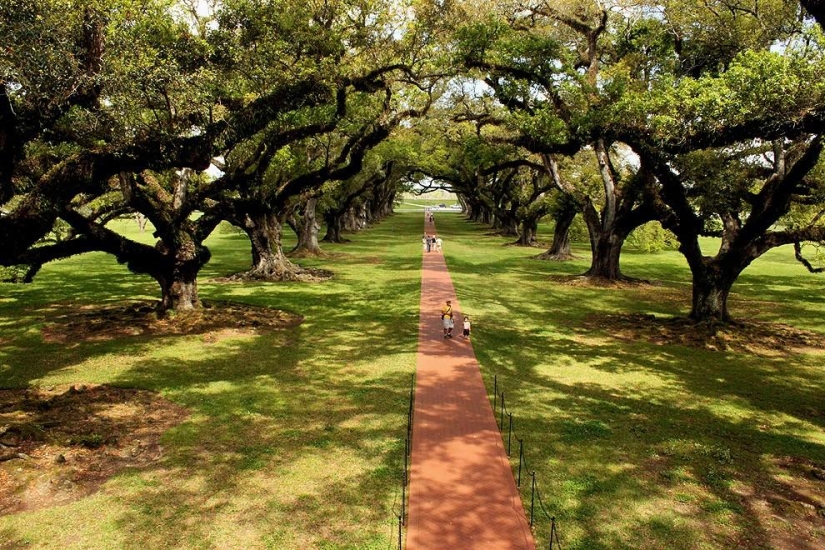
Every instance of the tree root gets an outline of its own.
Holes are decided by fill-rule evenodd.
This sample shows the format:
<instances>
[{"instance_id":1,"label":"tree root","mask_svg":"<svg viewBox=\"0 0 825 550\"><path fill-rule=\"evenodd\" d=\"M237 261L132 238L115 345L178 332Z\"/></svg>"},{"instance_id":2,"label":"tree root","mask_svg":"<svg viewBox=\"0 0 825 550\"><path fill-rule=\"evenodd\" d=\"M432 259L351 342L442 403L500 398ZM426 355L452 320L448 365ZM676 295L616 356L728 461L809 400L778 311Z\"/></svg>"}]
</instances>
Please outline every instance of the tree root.
<instances>
[{"instance_id":1,"label":"tree root","mask_svg":"<svg viewBox=\"0 0 825 550\"><path fill-rule=\"evenodd\" d=\"M318 282L331 279L334 275L331 271L321 269L297 267L293 269L263 270L257 269L235 274L228 277L224 280L230 282L253 282L257 281L274 282Z\"/></svg>"},{"instance_id":2,"label":"tree root","mask_svg":"<svg viewBox=\"0 0 825 550\"><path fill-rule=\"evenodd\" d=\"M314 250L304 248L291 251L287 255L291 258L324 258L330 256L326 252L320 249Z\"/></svg>"},{"instance_id":3,"label":"tree root","mask_svg":"<svg viewBox=\"0 0 825 550\"><path fill-rule=\"evenodd\" d=\"M558 262L566 261L577 260L581 258L570 253L548 253L546 252L536 256L535 255L535 259L545 261L560 261Z\"/></svg>"},{"instance_id":4,"label":"tree root","mask_svg":"<svg viewBox=\"0 0 825 550\"><path fill-rule=\"evenodd\" d=\"M21 453L11 453L13 454L4 455L0 456L0 463L15 459L25 460L29 458L27 454Z\"/></svg>"},{"instance_id":5,"label":"tree root","mask_svg":"<svg viewBox=\"0 0 825 550\"><path fill-rule=\"evenodd\" d=\"M623 275L617 278L611 278L598 275L597 276L585 274L577 276L580 280L588 281L594 286L604 287L623 286L632 286L653 285L652 281L645 279L636 278Z\"/></svg>"}]
</instances>

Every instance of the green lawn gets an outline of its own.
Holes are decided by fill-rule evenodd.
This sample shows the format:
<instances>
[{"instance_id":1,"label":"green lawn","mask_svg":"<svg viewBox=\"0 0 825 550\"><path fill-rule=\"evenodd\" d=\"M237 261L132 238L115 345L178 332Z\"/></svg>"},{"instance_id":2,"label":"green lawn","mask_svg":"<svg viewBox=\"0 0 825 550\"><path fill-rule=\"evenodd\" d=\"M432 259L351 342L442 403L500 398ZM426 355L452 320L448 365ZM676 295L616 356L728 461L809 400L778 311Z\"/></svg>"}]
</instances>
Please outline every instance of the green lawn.
<instances>
[{"instance_id":1,"label":"green lawn","mask_svg":"<svg viewBox=\"0 0 825 550\"><path fill-rule=\"evenodd\" d=\"M224 284L213 279L247 268L250 247L242 236L223 229L210 239L213 258L200 277L201 298L242 301L300 313L307 319L300 327L265 335L206 340L203 336L146 337L62 345L44 343L40 333L53 304L93 305L159 297L154 281L130 274L106 255L88 255L47 266L33 285L2 285L0 308L0 388L87 382L153 389L191 411L190 419L164 435L165 458L149 469L121 472L92 496L51 509L0 517L0 548L394 548L394 522L398 504L409 381L415 365L421 256L422 215L414 212L397 215L343 245L324 245L334 256L303 263L335 271L334 280L315 284ZM564 549L814 548L825 540L816 506L825 504L824 482L808 475L812 468L825 468L825 356L819 351L767 354L722 352L617 337L590 322L604 313L686 314L689 304L689 272L678 253L624 254L624 273L658 282L656 286L621 289L599 289L563 284L558 275L583 273L589 262L549 263L530 259L541 251L505 246L508 241L457 215L435 215L463 312L474 316L474 346L490 389L496 373L548 510L557 517ZM784 323L825 335L825 279L807 274L784 249L757 261L734 288L730 312L737 318ZM546 547L546 524L538 521L539 547Z\"/></svg>"},{"instance_id":2,"label":"green lawn","mask_svg":"<svg viewBox=\"0 0 825 550\"><path fill-rule=\"evenodd\" d=\"M297 328L259 336L238 336L210 341L201 336L126 339L64 346L44 343L39 332L49 314L46 305L69 302L92 304L133 299L158 299L158 289L151 279L132 275L106 255L89 255L47 266L33 285L3 285L0 306L0 387L86 382L154 389L192 411L189 420L165 435L166 457L155 468L119 474L95 495L64 506L0 518L0 548L386 548L392 543L399 498L410 378L415 366L421 258L419 238L397 239L398 234L417 235L420 231L421 217L399 217L386 224L354 236L351 244L324 247L337 257L308 263L335 270L335 280L319 284L221 284L211 280L248 267L249 243L233 231L219 231L208 241L215 257L200 276L201 297L261 304L303 314L307 320ZM0 466L13 468L15 460Z\"/></svg>"},{"instance_id":3,"label":"green lawn","mask_svg":"<svg viewBox=\"0 0 825 550\"><path fill-rule=\"evenodd\" d=\"M547 512L556 516L564 549L815 548L825 543L825 482L809 474L813 468L825 468L825 356L822 351L754 354L712 351L674 344L618 338L588 322L606 313L637 313L666 318L687 314L690 304L689 270L677 251L655 254L625 253L622 266L626 275L656 281L657 285L625 289L581 287L562 283L557 275L584 273L588 259L561 264L531 260L538 251L504 245L513 240L492 236L485 227L443 216L439 223L449 267L463 310L474 318L474 346L491 393L494 374L514 420L516 434L525 440L527 464L536 471ZM798 328L825 334L825 279L811 275L793 261L791 249L773 251L749 268L734 287L730 313L739 319L787 323ZM539 547L546 547L546 524L538 526ZM590 252L580 244L574 252L586 258ZM529 491L522 492L529 507Z\"/></svg>"}]
</instances>

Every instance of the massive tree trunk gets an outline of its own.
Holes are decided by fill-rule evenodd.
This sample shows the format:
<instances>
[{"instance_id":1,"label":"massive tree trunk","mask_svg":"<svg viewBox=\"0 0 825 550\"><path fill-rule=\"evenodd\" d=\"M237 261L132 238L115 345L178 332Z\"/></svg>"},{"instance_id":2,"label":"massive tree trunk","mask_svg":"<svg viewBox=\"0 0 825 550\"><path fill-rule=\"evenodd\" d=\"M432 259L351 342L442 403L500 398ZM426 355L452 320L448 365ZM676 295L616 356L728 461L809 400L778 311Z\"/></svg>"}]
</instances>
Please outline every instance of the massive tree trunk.
<instances>
[{"instance_id":1,"label":"massive tree trunk","mask_svg":"<svg viewBox=\"0 0 825 550\"><path fill-rule=\"evenodd\" d=\"M728 312L727 302L731 289L741 272L760 255L760 250L729 235L724 236L720 251L715 257L703 256L697 235L691 239L686 239L680 243L680 250L687 260L692 276L692 305L689 317L695 321L712 322L730 322L731 318Z\"/></svg>"},{"instance_id":2,"label":"massive tree trunk","mask_svg":"<svg viewBox=\"0 0 825 550\"><path fill-rule=\"evenodd\" d=\"M320 247L318 237L320 227L317 221L316 212L317 199L313 198L307 201L300 216L299 215L295 221L294 227L299 241L293 250L293 254L307 256L317 256L323 253Z\"/></svg>"},{"instance_id":3,"label":"massive tree trunk","mask_svg":"<svg viewBox=\"0 0 825 550\"><path fill-rule=\"evenodd\" d=\"M496 229L500 231L502 235L510 237L515 237L519 235L518 228L518 223L517 219L513 216L509 216L503 217L498 217L496 218L498 222L496 225Z\"/></svg>"},{"instance_id":4,"label":"massive tree trunk","mask_svg":"<svg viewBox=\"0 0 825 550\"><path fill-rule=\"evenodd\" d=\"M584 273L584 277L600 278L608 280L617 281L625 279L621 272L620 265L621 250L627 237L632 229L620 230L616 223L603 227L601 218L593 205L588 199L583 209L583 214L588 230L591 248L591 264L589 270Z\"/></svg>"},{"instance_id":5,"label":"massive tree trunk","mask_svg":"<svg viewBox=\"0 0 825 550\"><path fill-rule=\"evenodd\" d=\"M697 321L712 321L729 322L731 318L728 312L727 300L735 278L724 276L717 270L707 269L693 272L692 303L690 318Z\"/></svg>"},{"instance_id":6,"label":"massive tree trunk","mask_svg":"<svg viewBox=\"0 0 825 550\"><path fill-rule=\"evenodd\" d=\"M336 210L328 210L324 215L327 230L322 242L339 243L347 242L342 236L343 228L343 212Z\"/></svg>"},{"instance_id":7,"label":"massive tree trunk","mask_svg":"<svg viewBox=\"0 0 825 550\"><path fill-rule=\"evenodd\" d=\"M475 222L479 222L481 217L479 208L472 203L467 202L469 203L465 209L465 213L468 220Z\"/></svg>"},{"instance_id":8,"label":"massive tree trunk","mask_svg":"<svg viewBox=\"0 0 825 550\"><path fill-rule=\"evenodd\" d=\"M343 229L350 232L356 232L365 228L367 219L366 210L365 206L362 203L349 208L343 217Z\"/></svg>"},{"instance_id":9,"label":"massive tree trunk","mask_svg":"<svg viewBox=\"0 0 825 550\"><path fill-rule=\"evenodd\" d=\"M566 261L574 258L571 250L570 239L570 229L577 213L575 205L571 202L568 206L564 207L557 212L552 245L547 251L539 256L539 259L544 259L554 261Z\"/></svg>"},{"instance_id":10,"label":"massive tree trunk","mask_svg":"<svg viewBox=\"0 0 825 550\"><path fill-rule=\"evenodd\" d=\"M252 265L249 271L234 276L242 279L265 280L279 281L296 279L300 269L287 258L283 251L282 244L283 221L285 216L281 214L267 213L248 213L244 215L241 227L250 239L252 258Z\"/></svg>"},{"instance_id":11,"label":"massive tree trunk","mask_svg":"<svg viewBox=\"0 0 825 550\"><path fill-rule=\"evenodd\" d=\"M519 246L537 246L537 240L538 220L534 219L525 219L522 223L521 231L518 239L515 244Z\"/></svg>"},{"instance_id":12,"label":"massive tree trunk","mask_svg":"<svg viewBox=\"0 0 825 550\"><path fill-rule=\"evenodd\" d=\"M198 296L197 277L200 270L209 258L209 252L197 243L187 231L179 230L175 236L167 246L171 247L166 251L167 263L166 275L157 278L162 290L162 299L161 306L164 311L171 310L184 311L199 308L201 304ZM164 245L160 245L162 249Z\"/></svg>"},{"instance_id":13,"label":"massive tree trunk","mask_svg":"<svg viewBox=\"0 0 825 550\"><path fill-rule=\"evenodd\" d=\"M604 191L604 200L601 213L597 210L590 197L579 189L562 179L554 158L549 155L544 155L543 160L548 171L557 187L569 197L572 202L579 204L588 230L591 247L591 266L583 276L616 281L626 279L622 274L619 263L622 247L627 237L633 229L655 218L657 212L652 203L653 194L649 189L639 189L637 193L629 186L620 191L617 185L607 148L604 142L598 140L594 145ZM637 184L649 183L649 180L639 180ZM641 204L636 206L637 199L641 199Z\"/></svg>"},{"instance_id":14,"label":"massive tree trunk","mask_svg":"<svg viewBox=\"0 0 825 550\"><path fill-rule=\"evenodd\" d=\"M385 194L383 204L381 207L381 219L388 217L394 213L394 205L396 200L397 192L394 188L389 190Z\"/></svg>"},{"instance_id":15,"label":"massive tree trunk","mask_svg":"<svg viewBox=\"0 0 825 550\"><path fill-rule=\"evenodd\" d=\"M759 192L749 191L736 208L721 209L717 212L723 222L722 241L716 256L705 256L702 252L699 238L706 234L704 220L699 217L689 199L689 187L673 167L671 162L655 149L642 146L643 158L654 171L662 185L662 197L672 211L671 215L662 217L663 225L677 236L680 244L679 249L687 261L693 277L692 302L690 318L696 321L730 322L731 318L728 312L727 301L732 286L744 269L768 250L783 245L819 237L819 233L809 232L805 229L771 230L783 216L789 212L794 202L794 195L802 190L801 184L818 163L825 144L820 138L808 141L804 152L792 163L788 163L784 140L773 141L773 172L764 181ZM748 215L744 220L742 215L745 203Z\"/></svg>"},{"instance_id":16,"label":"massive tree trunk","mask_svg":"<svg viewBox=\"0 0 825 550\"><path fill-rule=\"evenodd\" d=\"M595 239L591 239L591 249L592 253L591 266L584 275L588 277L601 278L615 281L627 279L622 273L620 267L620 260L621 250L626 239L627 235L613 231L607 231L599 232Z\"/></svg>"},{"instance_id":17,"label":"massive tree trunk","mask_svg":"<svg viewBox=\"0 0 825 550\"><path fill-rule=\"evenodd\" d=\"M163 276L157 278L162 293L161 308L163 312L172 310L179 311L193 310L199 308L201 304L198 296L197 277L198 270L194 270L186 266L177 266L168 277Z\"/></svg>"}]
</instances>

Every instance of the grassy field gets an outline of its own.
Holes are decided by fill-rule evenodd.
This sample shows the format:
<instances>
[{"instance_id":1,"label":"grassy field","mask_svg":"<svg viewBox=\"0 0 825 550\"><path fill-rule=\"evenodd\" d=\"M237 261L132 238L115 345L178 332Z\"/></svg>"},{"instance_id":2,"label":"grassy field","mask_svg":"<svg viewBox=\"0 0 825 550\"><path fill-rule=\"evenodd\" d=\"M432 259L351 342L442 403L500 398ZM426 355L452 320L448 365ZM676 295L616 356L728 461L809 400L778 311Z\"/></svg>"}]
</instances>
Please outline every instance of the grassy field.
<instances>
[{"instance_id":1,"label":"grassy field","mask_svg":"<svg viewBox=\"0 0 825 550\"><path fill-rule=\"evenodd\" d=\"M449 267L463 310L474 318L474 346L491 393L494 374L513 414L516 436L523 438L529 467L536 470L546 509L558 519L564 549L821 548L825 541L825 482L810 473L825 468L825 360L822 350L765 350L756 345L754 352L715 351L661 341L654 343L611 329L609 322L593 323L610 313L653 315L664 319L688 314L690 302L689 271L678 252L624 253L622 267L627 275L657 282L635 288L592 288L562 283L558 275L584 273L588 259L561 264L532 260L537 251L505 246L511 240L489 235L485 227L443 216L439 223ZM750 267L735 286L730 311L738 319L784 323L820 334L825 333L825 280L809 274L793 261L791 249L773 251ZM539 523L540 547L547 547L547 532ZM575 252L586 258L590 253L581 246ZM525 503L529 506L529 492L523 491Z\"/></svg>"},{"instance_id":2,"label":"grassy field","mask_svg":"<svg viewBox=\"0 0 825 550\"><path fill-rule=\"evenodd\" d=\"M324 248L336 257L303 264L333 269L335 280L318 284L222 284L212 280L249 267L249 241L230 231L219 231L208 242L215 256L200 277L201 298L249 302L299 313L307 319L299 327L264 335L238 335L209 340L201 336L146 337L65 345L44 344L40 332L53 304L95 305L137 299L158 299L158 289L151 279L132 275L106 255L88 255L47 266L33 285L3 285L0 309L0 387L46 386L70 383L104 383L155 390L191 411L190 419L165 435L166 457L152 469L120 473L93 496L58 507L0 517L0 548L387 548L394 541L410 381L415 366L420 278L420 244L418 238L398 239L399 234L417 235L422 224L419 216L394 218L392 222L355 236L352 243ZM14 468L14 460L0 466Z\"/></svg>"},{"instance_id":3,"label":"grassy field","mask_svg":"<svg viewBox=\"0 0 825 550\"><path fill-rule=\"evenodd\" d=\"M224 284L214 279L244 269L249 261L248 245L242 236L223 230L210 239L213 258L200 277L201 298L241 301L301 313L307 320L299 327L266 335L237 335L209 341L202 336L140 337L62 345L44 343L41 334L52 304L96 305L159 297L153 280L132 275L105 255L88 255L47 266L33 285L2 285L0 307L0 387L44 386L83 382L152 389L192 411L188 420L164 435L165 457L153 468L122 472L89 497L54 508L0 517L0 548L393 548L409 381L415 365L420 271L421 213L404 213L352 238L353 243L323 247L335 256L303 263L335 271L334 280L316 284ZM559 276L584 272L587 260L551 264L530 259L539 251L514 247L456 215L435 215L463 312L474 316L474 346L489 386L496 373L548 511L556 516L564 549L819 548L825 540L823 483L809 474L825 467L825 356L818 350L731 352L631 337L604 322L604 313L684 316L689 306L689 272L678 253L624 254L625 274L656 281L657 285L600 289L566 284ZM737 318L781 323L825 335L825 280L804 273L787 251L775 251L749 268L735 287L730 312ZM538 522L539 547L546 547L546 523Z\"/></svg>"}]
</instances>

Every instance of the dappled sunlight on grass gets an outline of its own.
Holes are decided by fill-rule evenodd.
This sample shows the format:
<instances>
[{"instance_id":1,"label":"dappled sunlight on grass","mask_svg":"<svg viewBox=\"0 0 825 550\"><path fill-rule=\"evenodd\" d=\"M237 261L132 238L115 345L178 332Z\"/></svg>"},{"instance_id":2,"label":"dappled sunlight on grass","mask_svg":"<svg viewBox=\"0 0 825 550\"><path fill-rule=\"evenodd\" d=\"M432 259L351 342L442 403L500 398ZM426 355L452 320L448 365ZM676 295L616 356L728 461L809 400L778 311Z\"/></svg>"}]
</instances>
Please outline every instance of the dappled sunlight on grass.
<instances>
[{"instance_id":1,"label":"dappled sunlight on grass","mask_svg":"<svg viewBox=\"0 0 825 550\"><path fill-rule=\"evenodd\" d=\"M212 280L248 268L249 244L240 234L221 229L208 239L214 258L203 271L199 283L201 299L243 301L303 315L306 321L297 327L254 334L230 333L157 337L139 336L102 342L78 342L67 345L44 344L39 332L48 315L36 309L55 303L99 304L159 296L154 282L132 275L105 255L88 255L44 267L42 275L33 285L8 286L10 299L0 305L0 338L10 343L0 351L0 372L5 383L17 386L96 382L154 389L190 410L190 418L163 435L164 457L148 470L122 473L108 482L100 494L66 505L59 513L49 510L0 518L0 533L10 541L30 541L39 547L164 548L173 547L386 548L391 540L399 493L410 382L415 363L421 258L419 237L421 218L417 216L393 219L391 223L351 236L352 243L324 246L330 257L297 260L302 265L333 270L335 278L325 283L220 283ZM408 233L409 243L398 239ZM94 499L94 513L87 505Z\"/></svg>"},{"instance_id":2,"label":"dappled sunlight on grass","mask_svg":"<svg viewBox=\"0 0 825 550\"><path fill-rule=\"evenodd\" d=\"M445 239L446 257L463 310L474 317L473 343L490 392L495 373L518 437L524 440L527 463L536 470L545 503L558 520L563 548L587 549L734 548L792 547L781 537L791 524L798 530L796 547L813 548L825 541L825 530L816 511L825 509L825 488L809 471L825 466L825 429L823 352L817 349L758 355L698 348L664 341L653 343L616 331L607 320L596 324L587 320L607 314L652 315L663 320L686 315L690 304L690 274L681 256L673 250L652 255L634 253L623 256L623 272L653 282L639 287L601 288L567 284L563 276L583 273L588 267L587 258L566 263L534 261L537 250L504 246L510 239L489 235L484 227L447 219L438 225ZM772 251L749 268L732 290L731 311L735 317L782 323L825 334L825 302L820 279L806 273L785 249ZM776 458L809 466L790 469L781 465ZM538 529L540 547L548 534Z\"/></svg>"},{"instance_id":3,"label":"dappled sunlight on grass","mask_svg":"<svg viewBox=\"0 0 825 550\"><path fill-rule=\"evenodd\" d=\"M170 547L385 548L392 544L410 384L418 339L421 214L402 214L337 245L321 245L330 256L295 260L303 266L333 270L334 278L322 283L222 283L217 279L249 268L249 244L241 234L223 227L207 240L214 256L198 280L202 299L237 301L300 314L303 324L274 332L123 338L100 342L44 343L40 330L61 307L159 298L158 286L103 255L86 255L49 265L32 285L4 285L0 308L0 379L8 386L108 383L156 390L191 411L188 419L163 435L164 457L146 470L121 472L94 495L59 508L0 517L0 538L18 546L124 548ZM625 274L652 281L639 287L599 288L571 284L565 279L587 270L587 246L574 245L581 259L563 263L533 260L541 250L506 246L511 241L453 215L436 218L462 311L474 320L473 345L490 392L495 373L547 506L557 517L564 549L672 549L764 548L796 526L801 548L813 548L825 535L817 510L825 508L823 482L809 472L825 470L824 351L800 349L763 355L706 349L665 341L653 343L603 321L606 312L669 319L688 313L690 275L679 253L627 254L622 261ZM786 250L775 250L753 264L734 287L731 306L733 317L781 323L825 334L825 300L821 282L790 261ZM546 527L538 523L539 546L546 545Z\"/></svg>"}]
</instances>

